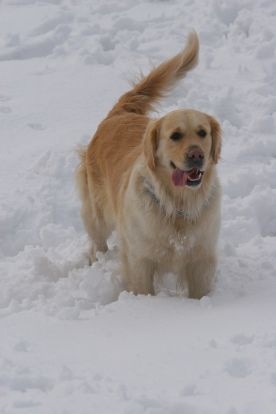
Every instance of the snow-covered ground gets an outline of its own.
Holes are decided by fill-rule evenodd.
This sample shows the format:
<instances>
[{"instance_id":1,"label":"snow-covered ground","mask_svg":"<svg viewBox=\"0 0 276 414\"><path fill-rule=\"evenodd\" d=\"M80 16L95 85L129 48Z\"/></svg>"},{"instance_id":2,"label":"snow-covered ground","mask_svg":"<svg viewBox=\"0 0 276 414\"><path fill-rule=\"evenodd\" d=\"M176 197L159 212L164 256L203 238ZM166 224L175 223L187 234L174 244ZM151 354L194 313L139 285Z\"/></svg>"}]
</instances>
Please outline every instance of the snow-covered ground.
<instances>
[{"instance_id":1,"label":"snow-covered ground","mask_svg":"<svg viewBox=\"0 0 276 414\"><path fill-rule=\"evenodd\" d=\"M124 0L3 0L0 4L0 333L0 414L276 414L276 69L276 0ZM79 203L73 182L78 146L85 144L114 101L129 87L129 80L182 48L187 34L192 27L198 31L201 43L200 64L159 108L160 113L180 107L192 107L216 115L223 127L223 154L219 169L224 191L217 285L211 295L198 301L174 295L162 284L162 293L155 297L135 296L122 291L117 259L115 234L109 241L110 251L91 268L85 265L86 237L79 216Z\"/></svg>"}]
</instances>

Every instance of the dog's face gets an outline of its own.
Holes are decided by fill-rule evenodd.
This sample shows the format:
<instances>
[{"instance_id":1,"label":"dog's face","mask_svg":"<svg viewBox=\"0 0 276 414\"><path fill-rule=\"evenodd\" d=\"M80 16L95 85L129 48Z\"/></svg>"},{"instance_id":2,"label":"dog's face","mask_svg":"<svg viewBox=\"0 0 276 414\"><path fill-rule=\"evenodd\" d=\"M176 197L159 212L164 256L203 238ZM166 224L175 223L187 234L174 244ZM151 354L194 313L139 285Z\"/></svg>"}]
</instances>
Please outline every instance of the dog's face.
<instances>
[{"instance_id":1,"label":"dog's face","mask_svg":"<svg viewBox=\"0 0 276 414\"><path fill-rule=\"evenodd\" d=\"M178 110L169 113L161 119L151 122L146 132L144 140L144 152L149 167L153 170L159 165L163 167L171 177L171 181L174 186L188 187L193 188L199 188L205 173L212 164L217 163L220 155L221 143L221 133L219 124L213 117L195 110Z\"/></svg>"}]
</instances>

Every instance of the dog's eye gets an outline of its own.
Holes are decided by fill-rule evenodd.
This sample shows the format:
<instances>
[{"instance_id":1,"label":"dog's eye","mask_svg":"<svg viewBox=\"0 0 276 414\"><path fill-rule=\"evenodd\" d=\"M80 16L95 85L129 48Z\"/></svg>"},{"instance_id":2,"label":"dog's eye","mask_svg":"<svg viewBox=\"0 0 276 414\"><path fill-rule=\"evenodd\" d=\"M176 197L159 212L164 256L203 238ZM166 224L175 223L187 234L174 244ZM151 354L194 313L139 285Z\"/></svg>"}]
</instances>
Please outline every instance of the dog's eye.
<instances>
[{"instance_id":1,"label":"dog's eye","mask_svg":"<svg viewBox=\"0 0 276 414\"><path fill-rule=\"evenodd\" d=\"M180 140L183 136L183 133L175 131L175 132L172 133L170 137L171 140L176 141Z\"/></svg>"},{"instance_id":2,"label":"dog's eye","mask_svg":"<svg viewBox=\"0 0 276 414\"><path fill-rule=\"evenodd\" d=\"M197 133L200 137L204 137L208 134L207 133L204 129L200 129Z\"/></svg>"}]
</instances>

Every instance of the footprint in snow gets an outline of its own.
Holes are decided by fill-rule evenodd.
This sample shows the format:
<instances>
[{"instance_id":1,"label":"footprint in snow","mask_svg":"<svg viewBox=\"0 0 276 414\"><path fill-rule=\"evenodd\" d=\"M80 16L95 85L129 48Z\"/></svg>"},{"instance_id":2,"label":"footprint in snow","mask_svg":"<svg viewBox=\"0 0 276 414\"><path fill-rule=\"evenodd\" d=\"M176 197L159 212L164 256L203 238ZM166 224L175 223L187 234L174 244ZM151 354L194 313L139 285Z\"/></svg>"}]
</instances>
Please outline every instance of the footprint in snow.
<instances>
[{"instance_id":1,"label":"footprint in snow","mask_svg":"<svg viewBox=\"0 0 276 414\"><path fill-rule=\"evenodd\" d=\"M5 95L0 95L0 102L5 102L10 100L10 97L9 97Z\"/></svg>"},{"instance_id":2,"label":"footprint in snow","mask_svg":"<svg viewBox=\"0 0 276 414\"><path fill-rule=\"evenodd\" d=\"M180 395L183 396L194 396L199 394L199 393L195 384L191 383L192 384L188 384L180 391Z\"/></svg>"},{"instance_id":3,"label":"footprint in snow","mask_svg":"<svg viewBox=\"0 0 276 414\"><path fill-rule=\"evenodd\" d=\"M247 359L241 358L235 358L226 362L225 371L231 376L237 378L244 378L248 376L252 373L252 366L251 362Z\"/></svg>"},{"instance_id":4,"label":"footprint in snow","mask_svg":"<svg viewBox=\"0 0 276 414\"><path fill-rule=\"evenodd\" d=\"M39 131L45 130L45 128L42 124L38 123L28 123L28 126L32 129Z\"/></svg>"},{"instance_id":5,"label":"footprint in snow","mask_svg":"<svg viewBox=\"0 0 276 414\"><path fill-rule=\"evenodd\" d=\"M30 399L18 399L20 400L16 400L13 404L14 408L25 408L36 407L41 406L41 403L37 401Z\"/></svg>"},{"instance_id":6,"label":"footprint in snow","mask_svg":"<svg viewBox=\"0 0 276 414\"><path fill-rule=\"evenodd\" d=\"M0 106L0 113L7 114L12 112L12 109L10 107L6 106Z\"/></svg>"},{"instance_id":7,"label":"footprint in snow","mask_svg":"<svg viewBox=\"0 0 276 414\"><path fill-rule=\"evenodd\" d=\"M253 335L237 334L231 338L231 342L237 345L244 346L242 345L247 345L253 342L254 338L254 336Z\"/></svg>"},{"instance_id":8,"label":"footprint in snow","mask_svg":"<svg viewBox=\"0 0 276 414\"><path fill-rule=\"evenodd\" d=\"M28 352L30 348L30 344L26 341L25 340L21 340L14 345L14 350L18 352Z\"/></svg>"}]
</instances>

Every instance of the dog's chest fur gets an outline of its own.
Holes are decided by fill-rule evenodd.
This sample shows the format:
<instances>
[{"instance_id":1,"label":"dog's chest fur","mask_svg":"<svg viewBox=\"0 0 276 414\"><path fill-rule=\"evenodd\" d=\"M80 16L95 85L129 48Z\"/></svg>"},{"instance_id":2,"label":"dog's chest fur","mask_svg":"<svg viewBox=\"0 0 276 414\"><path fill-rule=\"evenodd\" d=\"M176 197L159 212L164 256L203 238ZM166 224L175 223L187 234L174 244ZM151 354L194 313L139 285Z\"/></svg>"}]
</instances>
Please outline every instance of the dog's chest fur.
<instances>
[{"instance_id":1,"label":"dog's chest fur","mask_svg":"<svg viewBox=\"0 0 276 414\"><path fill-rule=\"evenodd\" d=\"M137 203L136 208L131 207L127 208L128 213L126 213L124 221L124 232L130 242L130 248L140 252L151 258L155 261L166 260L170 257L170 261L189 254L200 241L201 233L197 231L198 227L198 221L201 221L204 227L204 213L196 223L188 220L184 217L171 218L166 216L158 204L155 204L146 199L140 199L141 204ZM138 207L143 204L142 208Z\"/></svg>"}]
</instances>

